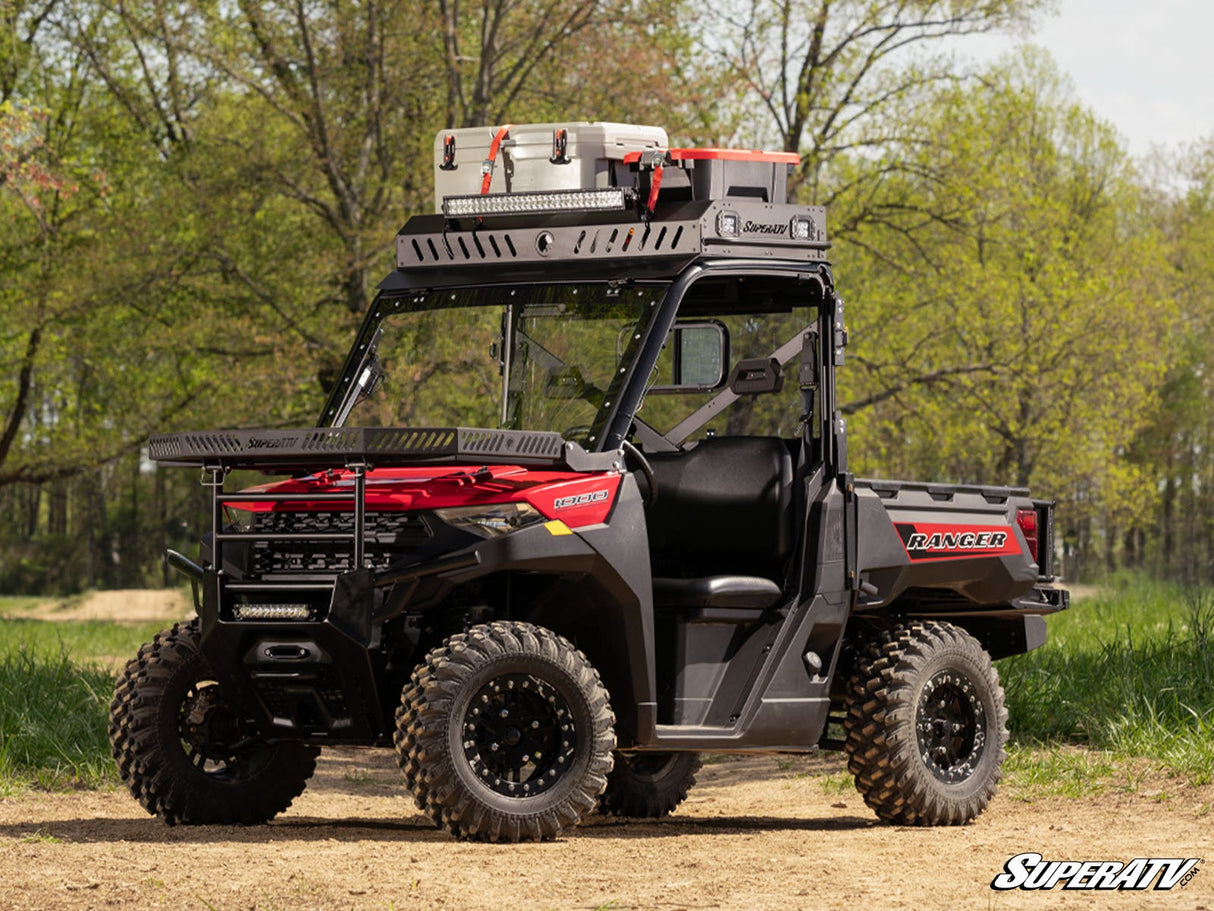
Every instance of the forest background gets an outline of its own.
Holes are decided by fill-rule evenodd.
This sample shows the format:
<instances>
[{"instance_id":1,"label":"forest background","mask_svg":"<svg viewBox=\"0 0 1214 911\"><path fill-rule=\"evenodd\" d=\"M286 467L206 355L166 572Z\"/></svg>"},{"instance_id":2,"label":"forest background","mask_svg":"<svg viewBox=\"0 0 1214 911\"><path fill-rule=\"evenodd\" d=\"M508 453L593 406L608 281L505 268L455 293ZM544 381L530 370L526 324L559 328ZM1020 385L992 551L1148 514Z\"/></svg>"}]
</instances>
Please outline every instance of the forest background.
<instances>
[{"instance_id":1,"label":"forest background","mask_svg":"<svg viewBox=\"0 0 1214 911\"><path fill-rule=\"evenodd\" d=\"M0 0L0 592L42 594L169 583L160 556L168 545L194 552L204 500L190 472L154 469L143 451L149 433L208 427L312 425L378 281L392 269L392 236L409 215L432 208L432 137L443 128L508 122L606 120L662 124L677 144L762 146L801 153L790 183L794 199L825 205L852 340L841 390L853 469L862 475L1021 485L1057 499L1063 574L1071 581L1095 581L1124 568L1187 582L1214 581L1214 414L1208 408L1214 353L1214 138L1135 161L1114 129L1085 108L1047 53L1030 49L978 68L954 56L968 34L1028 28L1049 10L1046 0L733 0L712 6L669 0Z\"/></svg>"}]
</instances>

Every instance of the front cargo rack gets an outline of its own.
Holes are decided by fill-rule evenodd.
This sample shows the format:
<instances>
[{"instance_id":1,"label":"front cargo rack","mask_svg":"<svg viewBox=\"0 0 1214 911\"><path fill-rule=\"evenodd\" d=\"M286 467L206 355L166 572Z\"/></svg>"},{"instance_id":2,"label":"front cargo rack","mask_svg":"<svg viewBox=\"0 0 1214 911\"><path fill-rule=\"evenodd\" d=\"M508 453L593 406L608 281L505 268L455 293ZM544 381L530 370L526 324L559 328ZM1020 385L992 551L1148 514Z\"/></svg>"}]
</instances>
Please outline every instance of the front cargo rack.
<instances>
[{"instance_id":1,"label":"front cargo rack","mask_svg":"<svg viewBox=\"0 0 1214 911\"><path fill-rule=\"evenodd\" d=\"M503 464L577 471L615 471L623 465L621 452L590 452L555 432L448 427L444 428L318 428L275 430L215 430L156 435L149 440L149 456L162 466L199 467L204 470L203 484L210 489L211 513L212 572L171 551L168 562L191 578L200 615L236 620L318 620L340 594L342 571L305 573L294 578L231 578L224 568L224 545L303 541L350 546L350 569L357 573L370 570L367 583L376 588L404 579L457 569L475 561L475 554L380 571L367 567L366 475L372 468L433 464L491 465ZM308 503L309 508L350 516L349 526L327 532L233 528L224 519L228 504L266 503L272 509L296 502ZM225 491L225 479L232 470L256 470L269 474L312 473L338 467L352 470L353 489L337 492ZM198 601L199 585L204 591L202 602Z\"/></svg>"},{"instance_id":2,"label":"front cargo rack","mask_svg":"<svg viewBox=\"0 0 1214 911\"><path fill-rule=\"evenodd\" d=\"M184 432L152 436L149 442L149 458L165 466L216 468L226 470L245 469L287 473L356 465L388 467L422 464L503 464L584 471L615 471L622 465L620 452L591 453L555 432L449 427L445 428L319 428L276 430L225 430Z\"/></svg>"}]
</instances>

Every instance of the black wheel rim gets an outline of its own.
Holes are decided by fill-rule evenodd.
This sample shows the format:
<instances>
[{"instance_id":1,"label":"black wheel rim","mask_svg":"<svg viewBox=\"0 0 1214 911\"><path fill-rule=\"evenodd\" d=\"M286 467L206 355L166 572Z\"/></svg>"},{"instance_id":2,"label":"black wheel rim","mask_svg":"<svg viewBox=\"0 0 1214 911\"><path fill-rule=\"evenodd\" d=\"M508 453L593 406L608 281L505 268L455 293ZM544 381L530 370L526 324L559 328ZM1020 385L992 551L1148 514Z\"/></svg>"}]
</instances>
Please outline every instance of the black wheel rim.
<instances>
[{"instance_id":1,"label":"black wheel rim","mask_svg":"<svg viewBox=\"0 0 1214 911\"><path fill-rule=\"evenodd\" d=\"M214 681L199 681L191 686L183 699L179 715L178 734L187 759L194 768L213 780L236 781L249 777L254 771L250 756L239 754L236 749L240 739L239 721L223 698L218 684Z\"/></svg>"},{"instance_id":2,"label":"black wheel rim","mask_svg":"<svg viewBox=\"0 0 1214 911\"><path fill-rule=\"evenodd\" d=\"M951 784L963 782L971 777L980 761L985 747L985 712L974 685L967 677L955 671L947 670L936 673L922 689L916 711L915 723L919 753L926 767L939 780Z\"/></svg>"},{"instance_id":3,"label":"black wheel rim","mask_svg":"<svg viewBox=\"0 0 1214 911\"><path fill-rule=\"evenodd\" d=\"M516 798L531 797L549 790L572 765L576 747L576 729L570 705L559 690L546 680L526 674L512 674L493 678L475 693L466 712L463 727L463 745L465 758L477 779L494 792Z\"/></svg>"}]
</instances>

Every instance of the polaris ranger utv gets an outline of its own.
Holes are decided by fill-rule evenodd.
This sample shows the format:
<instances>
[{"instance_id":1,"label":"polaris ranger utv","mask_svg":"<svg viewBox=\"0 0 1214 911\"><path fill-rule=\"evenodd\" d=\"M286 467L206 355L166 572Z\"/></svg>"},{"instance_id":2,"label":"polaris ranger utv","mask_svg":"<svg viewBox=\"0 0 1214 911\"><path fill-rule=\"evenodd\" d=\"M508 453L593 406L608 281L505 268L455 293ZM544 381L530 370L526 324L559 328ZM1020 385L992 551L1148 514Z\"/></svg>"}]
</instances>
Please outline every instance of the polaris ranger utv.
<instances>
[{"instance_id":1,"label":"polaris ranger utv","mask_svg":"<svg viewBox=\"0 0 1214 911\"><path fill-rule=\"evenodd\" d=\"M882 820L913 825L964 824L982 812L997 787L1007 734L1003 692L991 661L1042 645L1045 615L1068 606L1052 577L1052 506L1021 489L859 479L848 472L845 424L836 403L836 371L844 362L844 311L828 261L823 209L785 204L789 154L669 148L663 130L613 124L553 124L454 131L436 138L437 214L412 217L396 238L396 269L383 281L316 428L175 433L152 438L151 454L162 465L201 468L213 519L198 562L170 551L169 561L193 580L198 618L157 635L127 666L112 700L110 733L119 771L141 805L170 824L262 823L301 794L325 743L393 747L418 806L457 837L493 841L553 838L594 808L621 815L662 816L684 799L703 751L749 753L844 749L861 795ZM227 476L237 470L283 476L260 486L229 491Z\"/></svg>"}]
</instances>

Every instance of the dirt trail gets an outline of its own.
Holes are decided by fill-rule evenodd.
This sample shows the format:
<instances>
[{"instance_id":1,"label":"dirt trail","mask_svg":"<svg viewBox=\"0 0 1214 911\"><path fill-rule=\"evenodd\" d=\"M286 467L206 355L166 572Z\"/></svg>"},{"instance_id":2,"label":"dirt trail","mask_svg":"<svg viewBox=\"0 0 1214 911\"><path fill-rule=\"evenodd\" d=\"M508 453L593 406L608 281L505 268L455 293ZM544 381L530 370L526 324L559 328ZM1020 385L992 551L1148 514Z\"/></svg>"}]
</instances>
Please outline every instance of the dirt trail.
<instances>
[{"instance_id":1,"label":"dirt trail","mask_svg":"<svg viewBox=\"0 0 1214 911\"><path fill-rule=\"evenodd\" d=\"M686 804L670 819L654 822L593 817L555 843L493 846L455 842L416 812L387 750L327 750L309 788L288 812L266 827L169 828L148 816L124 791L26 795L0 800L0 909L163 908L227 911L238 909L663 909L925 909L1148 908L1214 911L1214 866L1204 862L1190 884L1165 892L993 892L989 885L1011 855L1031 850L1056 860L1127 860L1142 856L1208 858L1214 845L1214 787L1116 792L1082 800L1048 799L1032 803L1004 793L976 823L962 828L916 829L879 825L855 792L840 790L842 763L837 756L785 759L758 757L706 765Z\"/></svg>"},{"instance_id":2,"label":"dirt trail","mask_svg":"<svg viewBox=\"0 0 1214 911\"><path fill-rule=\"evenodd\" d=\"M6 616L15 619L30 619L65 622L94 621L109 621L127 623L162 622L168 625L175 621L193 615L193 609L185 594L176 590L133 589L92 592L85 595L44 602L28 608L7 611Z\"/></svg>"}]
</instances>

